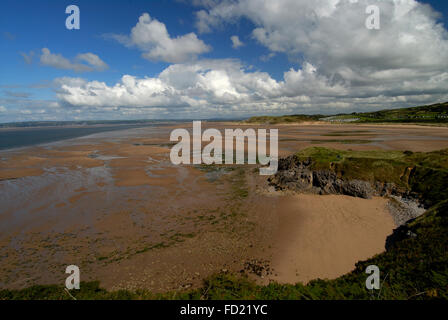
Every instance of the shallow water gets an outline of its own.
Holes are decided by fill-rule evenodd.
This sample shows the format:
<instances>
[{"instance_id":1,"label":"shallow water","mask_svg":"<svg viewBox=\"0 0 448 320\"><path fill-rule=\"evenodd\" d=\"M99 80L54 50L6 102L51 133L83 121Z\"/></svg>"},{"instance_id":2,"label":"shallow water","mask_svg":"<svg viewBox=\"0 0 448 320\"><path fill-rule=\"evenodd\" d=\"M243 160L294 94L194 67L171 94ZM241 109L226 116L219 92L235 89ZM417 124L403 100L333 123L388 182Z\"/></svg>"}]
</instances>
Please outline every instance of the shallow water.
<instances>
[{"instance_id":1,"label":"shallow water","mask_svg":"<svg viewBox=\"0 0 448 320\"><path fill-rule=\"evenodd\" d=\"M117 125L115 126L109 126L63 127L28 128L4 129L0 131L0 150L16 148L35 145L69 139L85 136L97 133L129 129L141 127L143 125ZM152 124L148 124L144 126L152 126Z\"/></svg>"}]
</instances>

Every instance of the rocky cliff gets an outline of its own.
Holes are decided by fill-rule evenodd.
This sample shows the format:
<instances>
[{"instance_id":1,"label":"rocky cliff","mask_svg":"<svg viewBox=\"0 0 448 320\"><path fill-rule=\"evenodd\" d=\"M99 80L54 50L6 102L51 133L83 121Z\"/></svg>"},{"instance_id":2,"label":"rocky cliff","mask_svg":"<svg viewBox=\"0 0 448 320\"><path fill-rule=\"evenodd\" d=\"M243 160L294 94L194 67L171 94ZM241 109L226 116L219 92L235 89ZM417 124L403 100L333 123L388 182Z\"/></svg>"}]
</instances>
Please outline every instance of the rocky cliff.
<instances>
[{"instance_id":1,"label":"rocky cliff","mask_svg":"<svg viewBox=\"0 0 448 320\"><path fill-rule=\"evenodd\" d=\"M312 159L302 160L295 155L293 155L279 160L278 172L273 176L268 179L269 185L274 186L276 190L289 190L302 193L310 193L323 195L334 194L345 195L367 199L376 196L389 197L391 200L388 207L397 225L402 225L407 221L417 217L426 212L421 203L420 205L418 194L409 191L392 183L379 182L379 181L372 182L354 179L345 179L342 174L331 170L312 170Z\"/></svg>"}]
</instances>

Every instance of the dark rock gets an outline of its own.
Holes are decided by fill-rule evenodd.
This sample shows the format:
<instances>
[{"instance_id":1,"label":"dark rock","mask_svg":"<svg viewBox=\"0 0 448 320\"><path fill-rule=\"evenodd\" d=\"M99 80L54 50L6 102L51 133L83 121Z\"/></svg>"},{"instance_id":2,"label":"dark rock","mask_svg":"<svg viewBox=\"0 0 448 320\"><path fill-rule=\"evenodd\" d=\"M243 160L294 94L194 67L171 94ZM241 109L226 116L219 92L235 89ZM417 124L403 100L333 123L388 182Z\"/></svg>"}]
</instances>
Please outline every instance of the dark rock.
<instances>
[{"instance_id":1,"label":"dark rock","mask_svg":"<svg viewBox=\"0 0 448 320\"><path fill-rule=\"evenodd\" d=\"M368 199L375 195L380 196L388 196L392 195L403 196L408 196L406 190L402 190L398 188L392 183L375 182L373 185L369 181L355 180L346 180L337 176L335 172L331 170L311 170L312 159L300 160L297 156L293 155L279 160L279 165L278 172L272 177L268 179L270 185L275 187L276 190L290 190L300 192L312 193L325 195L328 194L341 194Z\"/></svg>"},{"instance_id":2,"label":"dark rock","mask_svg":"<svg viewBox=\"0 0 448 320\"><path fill-rule=\"evenodd\" d=\"M289 190L322 194L342 194L364 198L371 198L375 191L368 182L357 180L346 181L338 178L335 172L328 170L314 171L310 169L311 164L311 160L301 161L295 156L291 156L279 160L279 169L276 175L272 177L267 181L278 190Z\"/></svg>"},{"instance_id":3,"label":"dark rock","mask_svg":"<svg viewBox=\"0 0 448 320\"><path fill-rule=\"evenodd\" d=\"M391 235L387 237L385 246L386 250L388 250L392 249L395 245L397 243L404 240L412 238L416 238L418 236L407 226L409 225L403 225L395 229ZM416 219L408 220L408 224L409 223L415 220Z\"/></svg>"},{"instance_id":4,"label":"dark rock","mask_svg":"<svg viewBox=\"0 0 448 320\"><path fill-rule=\"evenodd\" d=\"M349 181L345 181L343 185L343 194L361 198L368 199L372 198L374 191L370 183L365 181L357 180L351 180Z\"/></svg>"}]
</instances>

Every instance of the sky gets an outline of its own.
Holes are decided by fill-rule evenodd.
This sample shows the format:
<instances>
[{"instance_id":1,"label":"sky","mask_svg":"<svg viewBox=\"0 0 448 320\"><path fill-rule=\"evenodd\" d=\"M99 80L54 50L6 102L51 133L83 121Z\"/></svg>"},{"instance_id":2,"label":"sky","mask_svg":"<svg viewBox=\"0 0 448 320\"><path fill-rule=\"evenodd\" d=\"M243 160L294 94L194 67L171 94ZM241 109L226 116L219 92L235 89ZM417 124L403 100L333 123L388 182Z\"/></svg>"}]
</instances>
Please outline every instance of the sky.
<instances>
[{"instance_id":1,"label":"sky","mask_svg":"<svg viewBox=\"0 0 448 320\"><path fill-rule=\"evenodd\" d=\"M447 1L383 0L161 0L42 0L2 0L0 14L0 122L55 120L174 119L244 118L255 115L314 114L333 114L405 107L448 101L448 5ZM70 4L79 7L79 29L68 29L66 22L74 23L66 9ZM373 5L378 9L378 16L367 8Z\"/></svg>"}]
</instances>

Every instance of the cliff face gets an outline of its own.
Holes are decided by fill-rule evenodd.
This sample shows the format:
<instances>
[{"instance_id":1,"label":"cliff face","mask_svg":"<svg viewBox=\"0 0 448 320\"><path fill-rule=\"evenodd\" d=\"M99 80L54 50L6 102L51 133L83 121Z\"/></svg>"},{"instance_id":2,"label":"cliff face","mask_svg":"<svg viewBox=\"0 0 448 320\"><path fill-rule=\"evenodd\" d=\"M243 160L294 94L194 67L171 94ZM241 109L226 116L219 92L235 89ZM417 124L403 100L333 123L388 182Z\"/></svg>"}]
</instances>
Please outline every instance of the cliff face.
<instances>
[{"instance_id":1,"label":"cliff face","mask_svg":"<svg viewBox=\"0 0 448 320\"><path fill-rule=\"evenodd\" d=\"M372 182L354 179L345 179L341 174L331 170L312 170L312 160L300 160L297 156L293 155L279 160L278 172L273 176L268 179L269 185L273 186L278 190L289 190L302 193L310 193L324 195L334 194L345 195L367 199L369 199L375 196L389 197L391 200L388 207L397 225L403 225L409 220L418 217L426 211L419 201L418 194L409 191L392 183L378 182L380 181Z\"/></svg>"},{"instance_id":2,"label":"cliff face","mask_svg":"<svg viewBox=\"0 0 448 320\"><path fill-rule=\"evenodd\" d=\"M392 183L376 182L372 184L371 182L354 179L345 179L332 170L311 170L311 160L301 160L294 155L279 160L279 168L277 174L269 178L269 184L273 186L278 190L291 190L299 192L303 192L319 194L339 194L346 195L368 199L374 196L387 196L391 195L407 197L417 196L402 188L398 187Z\"/></svg>"}]
</instances>

